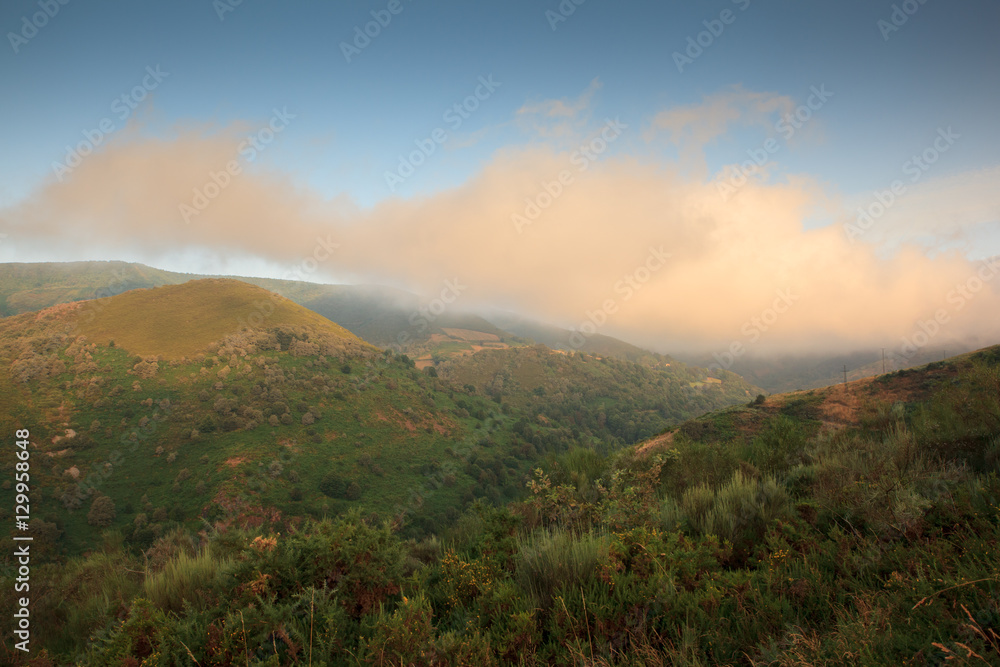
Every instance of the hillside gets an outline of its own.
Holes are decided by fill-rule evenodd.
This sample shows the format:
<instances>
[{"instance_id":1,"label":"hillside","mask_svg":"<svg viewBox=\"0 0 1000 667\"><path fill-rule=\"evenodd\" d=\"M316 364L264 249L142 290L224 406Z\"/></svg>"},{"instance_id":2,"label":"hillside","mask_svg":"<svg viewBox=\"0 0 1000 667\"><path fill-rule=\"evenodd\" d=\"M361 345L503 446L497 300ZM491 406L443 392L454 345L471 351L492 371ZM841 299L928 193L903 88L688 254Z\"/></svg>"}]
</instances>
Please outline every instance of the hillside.
<instances>
[{"instance_id":1,"label":"hillside","mask_svg":"<svg viewBox=\"0 0 1000 667\"><path fill-rule=\"evenodd\" d=\"M140 355L155 355L168 359L175 359L203 351L206 346L246 326L274 328L283 326L311 328L330 336L343 338L347 342L361 344L360 339L328 319L264 289L235 280L221 279L203 279L163 287L133 290L111 299L81 303L74 311L79 332L93 341L112 341L127 351Z\"/></svg>"},{"instance_id":2,"label":"hillside","mask_svg":"<svg viewBox=\"0 0 1000 667\"><path fill-rule=\"evenodd\" d=\"M487 315L487 319L500 328L522 338L527 339L557 350L577 351L596 356L617 358L640 363L654 364L674 361L671 357L658 354L603 334L594 334L582 338L582 342L573 338L572 331L524 318L511 313L495 313Z\"/></svg>"},{"instance_id":3,"label":"hillside","mask_svg":"<svg viewBox=\"0 0 1000 667\"><path fill-rule=\"evenodd\" d=\"M748 355L735 359L727 369L774 393L813 389L843 383L843 369L846 365L848 381L883 373L883 362L881 350L876 349L845 354L834 353L760 357ZM908 358L894 357L892 349L886 350L885 367L887 372L916 367L942 360L946 354L952 356L973 350L974 346L951 343L949 349L931 346L919 349ZM712 355L681 355L688 363L708 367L718 363Z\"/></svg>"},{"instance_id":4,"label":"hillside","mask_svg":"<svg viewBox=\"0 0 1000 667\"><path fill-rule=\"evenodd\" d=\"M457 385L474 387L478 392L526 413L532 424L562 424L573 430L575 439L609 447L636 442L662 429L664 424L685 419L687 415L697 414L752 399L761 391L734 374L725 374L724 382L706 382L709 376L706 370L676 362L653 367L613 358L596 357L586 354L569 354L537 345L505 350L484 350L474 355L452 359L437 367L437 372Z\"/></svg>"},{"instance_id":5,"label":"hillside","mask_svg":"<svg viewBox=\"0 0 1000 667\"><path fill-rule=\"evenodd\" d=\"M56 548L75 552L98 537L87 523L87 506L99 495L111 497L120 511L113 524L147 544L170 525L196 525L205 516L243 521L251 514L311 516L352 504L393 515L447 458L446 449L460 446L499 417L496 405L484 397L466 396L462 416L456 416L452 389L414 369L412 361L376 349L321 316L257 287L228 280L206 280L127 293L96 301L67 304L0 320L0 362L12 380L0 392L2 423L29 428L34 437L37 487L46 490L34 506L37 515L64 533ZM479 495L503 493L504 485L482 487L463 470L456 470L448 488L439 492L423 514L411 506L417 524ZM520 460L497 466L497 475L522 474L529 464ZM493 465L493 457L484 453L482 463Z\"/></svg>"},{"instance_id":6,"label":"hillside","mask_svg":"<svg viewBox=\"0 0 1000 667\"><path fill-rule=\"evenodd\" d=\"M290 521L261 507L235 515L229 511L293 471L304 476L307 441L292 441L301 455L261 468L213 455L208 462L243 472L236 481L244 496L218 495L202 529L159 521L152 546L138 553L132 546L145 529L104 533L102 546L87 556L41 568L34 615L52 655L84 665L118 664L126 655L162 661L158 664L222 664L270 660L280 665L433 664L807 665L996 664L1000 655L1000 346L916 368L823 389L772 396L682 422L644 442L603 456L590 447L552 453L531 475L528 497L503 504L476 503L419 540L403 540L393 525L351 510L316 520ZM481 479L494 473L475 456L501 447L494 427L478 450L455 450L457 463L477 460ZM564 356L531 347L538 358L516 382L546 388L543 360ZM415 497L418 504L444 493L456 482L443 481ZM498 394L506 412L516 415L517 393L505 394ZM3 584L9 598L14 569L8 565ZM461 410L478 409L472 392ZM603 365L590 356L587 372Z\"/></svg>"},{"instance_id":7,"label":"hillside","mask_svg":"<svg viewBox=\"0 0 1000 667\"><path fill-rule=\"evenodd\" d=\"M38 514L65 534L59 545L72 553L93 543L98 534L87 526L86 506L98 495L106 495L121 509L113 524L143 544L172 525L190 525L206 518L244 521L251 507L270 516L316 516L353 507L407 518L408 531L427 532L479 497L498 503L524 495L524 478L537 462L581 444L610 451L708 409L747 399L753 390L735 377L724 387L695 387L706 374L699 369L649 369L632 363L558 354L544 348L488 349L422 372L410 358L375 348L320 315L256 286L225 279L206 279L133 291L97 300L68 303L0 320L0 364L13 380L0 390L0 411L7 425L29 424L43 466L37 481L47 489ZM406 500L432 486L435 492L416 505ZM447 329L453 337L478 337L467 330Z\"/></svg>"},{"instance_id":8,"label":"hillside","mask_svg":"<svg viewBox=\"0 0 1000 667\"><path fill-rule=\"evenodd\" d=\"M0 316L7 316L40 310L54 305L115 295L133 289L180 283L195 277L161 270L139 264L130 264L123 262L96 262L40 263L10 263L0 264Z\"/></svg>"},{"instance_id":9,"label":"hillside","mask_svg":"<svg viewBox=\"0 0 1000 667\"><path fill-rule=\"evenodd\" d=\"M438 347L430 342L434 335L446 335L445 328L471 330L502 337L512 337L510 333L475 315L448 311L439 315L421 311L422 304L416 295L401 290L369 285L329 285L300 281L232 276L221 277L251 284L281 295L334 322L373 345L409 351L419 351ZM64 303L112 296L129 290L180 284L193 280L217 277L169 272L142 265L122 262L74 262L70 263L0 264L0 315L6 316L33 311Z\"/></svg>"}]
</instances>

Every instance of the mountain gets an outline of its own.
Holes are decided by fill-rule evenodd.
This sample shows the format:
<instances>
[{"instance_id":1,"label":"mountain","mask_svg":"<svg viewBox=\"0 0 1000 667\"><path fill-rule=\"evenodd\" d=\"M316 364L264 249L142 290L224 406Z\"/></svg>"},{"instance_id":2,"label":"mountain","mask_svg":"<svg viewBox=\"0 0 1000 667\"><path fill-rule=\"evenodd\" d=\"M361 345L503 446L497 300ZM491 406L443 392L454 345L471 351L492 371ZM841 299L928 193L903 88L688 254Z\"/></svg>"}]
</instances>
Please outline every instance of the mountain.
<instances>
[{"instance_id":1,"label":"mountain","mask_svg":"<svg viewBox=\"0 0 1000 667\"><path fill-rule=\"evenodd\" d=\"M32 548L32 639L55 664L238 664L395 665L694 664L995 664L1000 656L1000 583L995 556L1000 537L1000 351L999 346L925 365L827 388L770 396L679 422L644 441L603 455L589 446L551 452L533 468L526 496L504 503L476 502L420 539L406 539L392 525L353 509L301 520L221 494L207 508L205 525L179 525L157 507L150 512L155 539L148 547L141 541L146 527L123 531L117 515L91 553L48 563L42 550L58 529L41 525ZM490 388L511 420L484 429L479 450L456 450L455 467L442 466L439 488L417 495L414 502L429 502L452 487L447 477L472 460L482 484L493 484L499 468L473 456L502 449L501 433L517 432L526 449L550 413L514 388L540 387L546 396L553 378L651 369L620 361L527 348L480 353L439 366L463 380L489 379L495 355L524 355L521 374ZM279 469L228 459L244 498L262 499L264 486L307 468L298 461ZM14 609L16 567L9 552L0 573L3 601ZM171 465L154 455L145 459L142 489L154 489L158 469ZM551 358L590 365L562 368L550 379L544 367ZM90 512L97 524L116 509L96 500ZM278 440L277 446L305 451L309 442ZM478 391L461 396L467 410L476 410ZM39 487L46 496L52 480L43 477ZM519 456L514 447L499 462Z\"/></svg>"},{"instance_id":2,"label":"mountain","mask_svg":"<svg viewBox=\"0 0 1000 667\"><path fill-rule=\"evenodd\" d=\"M299 281L232 276L222 277L256 285L279 294L337 323L373 345L425 352L445 342L464 349L460 343L469 337L465 332L476 332L488 340L504 338L513 341L516 337L478 316L447 309L443 312L434 312L415 295L401 290L371 285L330 285ZM37 310L62 303L110 296L134 289L173 285L216 276L206 276L168 272L143 265L121 262L70 262L72 263L0 264L0 314L5 316Z\"/></svg>"},{"instance_id":3,"label":"mountain","mask_svg":"<svg viewBox=\"0 0 1000 667\"><path fill-rule=\"evenodd\" d=\"M0 320L0 365L10 371L0 401L4 424L31 430L37 469L33 478L44 495L34 505L35 515L65 532L62 544L72 552L92 543L97 535L87 523L86 507L98 494L110 497L119 509L114 524L141 542L154 540L156 526L224 515L231 521L246 521L257 515L320 515L355 502L386 515L408 504L411 491L424 488L426 477L448 460L447 449L461 444L492 423L498 406L484 397L466 396L464 417L456 417L452 389L414 369L411 360L378 350L325 318L261 288L231 280L211 279L133 291L99 300L68 303ZM438 492L429 513L434 515L471 500L474 481L458 469L449 487Z\"/></svg>"},{"instance_id":4,"label":"mountain","mask_svg":"<svg viewBox=\"0 0 1000 667\"><path fill-rule=\"evenodd\" d=\"M553 349L568 351L578 351L598 356L619 358L635 362L652 364L670 362L672 357L661 355L614 338L600 334L574 336L572 331L524 318L512 313L497 312L486 315L487 319L498 327L515 335L547 346Z\"/></svg>"},{"instance_id":5,"label":"mountain","mask_svg":"<svg viewBox=\"0 0 1000 667\"><path fill-rule=\"evenodd\" d=\"M625 361L557 353L542 346L488 349L454 357L422 372L409 357L376 348L330 320L275 293L240 281L213 278L139 289L94 300L69 302L0 319L0 365L12 380L0 389L1 427L30 429L38 468L33 478L43 493L33 506L37 517L64 534L59 547L72 554L93 545L100 534L89 525L88 506L106 496L118 510L111 524L137 544L149 544L172 526L196 527L202 521L282 523L356 508L388 517L405 517L409 531L419 535L441 525L478 497L497 503L523 496L525 476L540 460L580 445L609 452L701 412L751 398L756 389L731 373L723 383L709 379L706 371L685 366L653 368Z\"/></svg>"},{"instance_id":6,"label":"mountain","mask_svg":"<svg viewBox=\"0 0 1000 667\"><path fill-rule=\"evenodd\" d=\"M223 279L202 279L175 285L133 290L109 299L62 306L63 311L78 313L76 320L80 332L92 341L114 341L120 347L137 355L156 355L165 359L174 359L204 351L210 343L223 339L242 327L294 327L313 328L328 336L342 339L359 347L364 346L358 337L326 318L268 290L235 280Z\"/></svg>"},{"instance_id":7,"label":"mountain","mask_svg":"<svg viewBox=\"0 0 1000 667\"><path fill-rule=\"evenodd\" d=\"M571 428L573 441L610 451L627 443L632 443L659 431L663 422L684 420L686 415L698 414L751 399L761 391L735 374L722 373L723 379L712 378L707 370L677 362L649 366L620 359L554 350L541 344L528 347L484 350L470 356L455 357L436 367L440 376L464 387L469 387L527 415L526 422L517 427L563 424Z\"/></svg>"},{"instance_id":8,"label":"mountain","mask_svg":"<svg viewBox=\"0 0 1000 667\"><path fill-rule=\"evenodd\" d=\"M328 285L299 281L228 276L280 294L335 322L372 345L407 353L422 369L453 357L467 356L484 349L518 348L539 342L553 349L627 360L654 368L676 362L676 358L652 352L612 337L596 334L577 339L571 331L525 318L512 313L493 311L481 315L459 312L453 308L430 308L415 295L401 290L372 285ZM139 264L120 262L74 262L70 263L0 264L0 315L7 316L68 302L109 296L133 289L172 285L208 277L165 271ZM882 373L880 351L845 354L789 355L759 358L748 355L734 360L727 369L771 393L827 386L843 381L842 368L847 365L849 379ZM951 354L968 351L974 346L952 344L949 350L926 347L907 359L888 357L887 370L917 366ZM709 354L676 355L691 365L709 368L718 366L717 360Z\"/></svg>"},{"instance_id":9,"label":"mountain","mask_svg":"<svg viewBox=\"0 0 1000 667\"><path fill-rule=\"evenodd\" d=\"M0 317L34 311L58 304L109 296L133 289L181 283L194 277L156 269L144 265L121 262L93 262L44 263L0 263Z\"/></svg>"},{"instance_id":10,"label":"mountain","mask_svg":"<svg viewBox=\"0 0 1000 667\"><path fill-rule=\"evenodd\" d=\"M747 355L733 360L726 369L771 392L787 392L828 386L844 382L844 369L846 368L848 381L903 369L917 367L951 356L971 351L975 347L967 344L950 343L948 348L930 346L916 350L909 358L894 356L892 350L886 350L884 365L881 350L875 350L841 354L827 354L789 355L766 357ZM679 355L689 363L711 368L718 366L718 360L711 355Z\"/></svg>"}]
</instances>

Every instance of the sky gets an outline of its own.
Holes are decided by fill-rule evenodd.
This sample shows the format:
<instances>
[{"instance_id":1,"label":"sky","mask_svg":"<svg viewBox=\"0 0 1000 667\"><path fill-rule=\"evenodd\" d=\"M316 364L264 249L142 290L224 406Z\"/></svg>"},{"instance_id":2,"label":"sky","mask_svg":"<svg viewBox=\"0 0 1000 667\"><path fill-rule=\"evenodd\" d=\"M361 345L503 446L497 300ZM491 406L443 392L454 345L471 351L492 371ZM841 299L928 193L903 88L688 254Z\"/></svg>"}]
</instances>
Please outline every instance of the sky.
<instances>
[{"instance_id":1,"label":"sky","mask_svg":"<svg viewBox=\"0 0 1000 667\"><path fill-rule=\"evenodd\" d=\"M502 308L578 330L583 337L600 332L663 351L699 349L733 353L887 346L898 351L957 340L1000 343L1000 254L999 3L994 0L808 1L719 0L681 3L576 0L463 2L420 0L321 3L208 0L161 3L7 0L0 9L0 81L5 92L0 109L0 261L128 260L177 271L298 278L320 282L387 284L431 298L452 289L457 309Z\"/></svg>"}]
</instances>

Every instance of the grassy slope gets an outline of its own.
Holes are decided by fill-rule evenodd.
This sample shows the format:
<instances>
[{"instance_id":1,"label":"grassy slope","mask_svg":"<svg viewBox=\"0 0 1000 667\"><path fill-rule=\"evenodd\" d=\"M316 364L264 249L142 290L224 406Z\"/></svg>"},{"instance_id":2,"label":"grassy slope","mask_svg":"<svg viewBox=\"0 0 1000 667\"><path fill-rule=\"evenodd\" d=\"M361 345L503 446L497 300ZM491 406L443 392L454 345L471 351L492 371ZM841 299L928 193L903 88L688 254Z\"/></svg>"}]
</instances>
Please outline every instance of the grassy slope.
<instances>
[{"instance_id":1,"label":"grassy slope","mask_svg":"<svg viewBox=\"0 0 1000 667\"><path fill-rule=\"evenodd\" d=\"M261 322L260 326L274 327L282 325L315 327L341 337L356 340L355 336L330 320L263 289L234 280L218 279L203 279L182 284L128 292L91 307L86 303L82 305L80 332L92 340L104 342L111 340L126 350L138 355L156 355L172 359L197 353L210 343L236 331L245 323Z\"/></svg>"},{"instance_id":2,"label":"grassy slope","mask_svg":"<svg viewBox=\"0 0 1000 667\"><path fill-rule=\"evenodd\" d=\"M68 263L14 263L0 264L0 317L39 310L58 304L113 295L132 289L179 283L194 277L161 270L139 264L131 264L123 262L72 262Z\"/></svg>"},{"instance_id":3,"label":"grassy slope","mask_svg":"<svg viewBox=\"0 0 1000 667\"><path fill-rule=\"evenodd\" d=\"M586 336L582 345L575 348L570 339L572 332L568 330L523 318L512 314L495 314L488 318L497 326L516 335L558 350L578 350L591 355L613 357L636 362L648 363L657 361L664 362L673 361L670 357L656 354L650 351L602 334Z\"/></svg>"},{"instance_id":4,"label":"grassy slope","mask_svg":"<svg viewBox=\"0 0 1000 667\"><path fill-rule=\"evenodd\" d=\"M329 285L298 281L261 278L226 276L229 278L256 285L277 293L337 323L373 345L385 346L398 342L399 335L405 332L410 340L424 341L443 327L470 329L503 336L510 335L478 316L453 313L430 319L426 328L410 321L412 317L419 314L419 300L415 295L386 287L359 285ZM69 263L19 263L0 264L0 317L39 310L58 304L107 296L133 289L172 285L209 277L158 270L141 264L119 262L73 262Z\"/></svg>"},{"instance_id":5,"label":"grassy slope","mask_svg":"<svg viewBox=\"0 0 1000 667\"><path fill-rule=\"evenodd\" d=\"M749 395L733 375L733 397L716 387L697 389L690 385L705 375L700 369L650 369L626 362L553 354L541 347L480 353L455 364L457 376L436 378L414 369L407 359L381 353L317 314L252 286L228 280L210 279L131 292L106 299L56 307L0 320L0 363L17 379L0 392L0 412L32 430L42 498L36 515L60 526L72 551L91 545L99 533L87 525L87 504L67 513L65 496L88 484L114 499L120 510L114 525L130 531L138 515L163 509L168 516L149 523L164 531L173 522L189 523L211 511L211 518L244 521L253 515L316 516L357 506L389 516L413 508L416 528L429 529L477 497L499 501L523 494L525 474L542 458L579 443L608 446L633 442L677 420ZM325 346L329 353L286 345L281 350L240 341L239 317L253 323L256 311L271 313L258 324L263 331L281 327ZM328 475L359 486L360 498L324 496L319 483ZM161 359L145 377L135 355L158 355ZM494 396L495 376L509 374L512 380Z\"/></svg>"},{"instance_id":6,"label":"grassy slope","mask_svg":"<svg viewBox=\"0 0 1000 667\"><path fill-rule=\"evenodd\" d=\"M908 369L875 375L814 389L793 391L769 396L763 404L738 405L697 417L664 432L639 446L640 451L651 452L670 447L675 434L682 434L691 440L704 443L748 443L759 436L773 418L783 416L792 419L807 436L833 432L847 428L862 428L870 424L876 413L896 403L914 405L930 400L933 394L953 382L976 361L988 363L1000 356L1000 345Z\"/></svg>"},{"instance_id":7,"label":"grassy slope","mask_svg":"<svg viewBox=\"0 0 1000 667\"><path fill-rule=\"evenodd\" d=\"M38 488L46 490L35 514L60 524L72 549L91 543L97 533L86 524L86 507L66 513L58 499L89 479L123 509L116 524L126 528L138 513L151 513L139 499L146 494L150 507L170 509L172 519L190 520L206 510L211 499L228 500L235 516L267 507L305 515L338 510L346 501L321 495L318 484L327 472L362 484L365 506L388 514L405 506L409 493L424 486L428 466L440 466L445 451L487 425L493 402L468 396L480 418L458 418L446 411L455 405L440 387L402 361L387 357L324 318L290 302L274 301L260 288L227 280L208 280L128 293L98 302L60 306L39 314L25 314L0 320L3 366L38 369L27 382L5 383L0 413L32 431ZM275 307L262 326L281 327L323 343L333 353L301 352L220 346L216 341L236 332L236 313L250 314L262 300ZM442 493L437 505L455 506L473 483L466 477ZM135 354L162 356L150 378L135 374ZM290 423L268 424L268 417L288 412ZM236 409L221 412L214 406L220 398L233 403ZM191 431L208 424L213 428L194 438ZM292 488L300 488L302 500L289 501ZM81 332L89 343L72 343ZM307 412L316 422L302 423ZM65 471L78 471L76 480Z\"/></svg>"},{"instance_id":8,"label":"grassy slope","mask_svg":"<svg viewBox=\"0 0 1000 667\"><path fill-rule=\"evenodd\" d=\"M996 664L1000 657L1000 477L1000 346L950 360L829 389L772 396L762 403L719 411L681 425L636 448L605 458L578 449L540 470L530 499L501 509L477 508L439 537L408 544L352 515L296 533L275 533L269 525L215 535L198 561L174 555L172 569L123 582L92 574L103 586L74 591L73 604L99 607L100 640L91 643L88 665L114 664L151 646L181 663L193 656L203 664L275 655L278 664L305 664L305 649L330 665L383 664L574 664L649 666L725 664L832 665ZM142 571L143 561L111 544L90 560L73 562L70 574L107 563ZM96 621L82 615L64 635L63 651L79 650ZM38 618L58 618L58 605L45 601Z\"/></svg>"}]
</instances>

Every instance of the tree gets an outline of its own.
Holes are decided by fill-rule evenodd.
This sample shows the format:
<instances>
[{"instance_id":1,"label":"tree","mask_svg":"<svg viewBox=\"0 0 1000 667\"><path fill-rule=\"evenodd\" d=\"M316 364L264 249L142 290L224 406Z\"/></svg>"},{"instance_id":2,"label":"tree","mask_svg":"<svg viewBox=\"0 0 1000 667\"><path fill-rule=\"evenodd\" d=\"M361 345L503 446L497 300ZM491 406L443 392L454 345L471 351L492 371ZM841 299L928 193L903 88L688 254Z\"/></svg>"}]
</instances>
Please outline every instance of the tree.
<instances>
[{"instance_id":1,"label":"tree","mask_svg":"<svg viewBox=\"0 0 1000 667\"><path fill-rule=\"evenodd\" d=\"M332 498L342 498L346 492L347 488L347 483L332 471L324 476L319 485L319 490L325 495Z\"/></svg>"},{"instance_id":2,"label":"tree","mask_svg":"<svg viewBox=\"0 0 1000 667\"><path fill-rule=\"evenodd\" d=\"M107 496L101 495L94 499L88 514L88 523L93 526L102 527L106 527L112 524L116 517L116 508L112 499Z\"/></svg>"}]
</instances>

